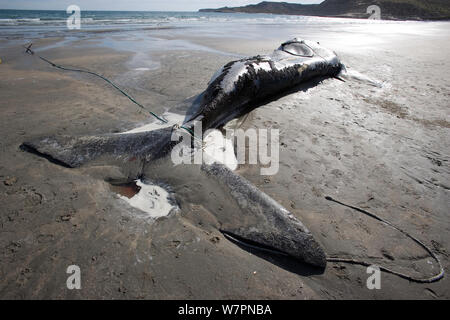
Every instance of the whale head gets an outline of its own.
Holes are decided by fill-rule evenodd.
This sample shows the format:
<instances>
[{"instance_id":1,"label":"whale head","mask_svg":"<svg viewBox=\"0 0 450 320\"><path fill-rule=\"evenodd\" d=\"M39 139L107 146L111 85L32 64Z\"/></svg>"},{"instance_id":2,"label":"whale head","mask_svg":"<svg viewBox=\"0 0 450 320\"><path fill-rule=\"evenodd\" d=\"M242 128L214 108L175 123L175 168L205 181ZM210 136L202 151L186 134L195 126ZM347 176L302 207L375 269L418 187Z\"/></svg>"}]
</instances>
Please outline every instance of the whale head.
<instances>
[{"instance_id":1,"label":"whale head","mask_svg":"<svg viewBox=\"0 0 450 320\"><path fill-rule=\"evenodd\" d=\"M331 65L336 66L341 64L339 59L337 55L334 51L327 48L323 46L318 42L303 39L299 38L294 38L281 44L279 48L274 51L273 56L276 56L280 60L284 59L295 60L295 56L301 62L302 62L309 58L310 59L318 58L319 59L324 60Z\"/></svg>"}]
</instances>

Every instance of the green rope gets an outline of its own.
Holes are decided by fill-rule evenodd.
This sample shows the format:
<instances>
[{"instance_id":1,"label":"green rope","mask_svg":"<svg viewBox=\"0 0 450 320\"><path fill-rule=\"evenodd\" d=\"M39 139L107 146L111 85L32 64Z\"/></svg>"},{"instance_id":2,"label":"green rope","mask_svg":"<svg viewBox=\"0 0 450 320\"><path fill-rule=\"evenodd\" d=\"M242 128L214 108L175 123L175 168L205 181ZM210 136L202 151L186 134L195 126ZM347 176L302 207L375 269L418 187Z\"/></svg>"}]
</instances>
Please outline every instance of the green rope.
<instances>
[{"instance_id":1,"label":"green rope","mask_svg":"<svg viewBox=\"0 0 450 320\"><path fill-rule=\"evenodd\" d=\"M164 119L153 112L147 109L140 103L118 86L110 80L103 76L97 73L87 70L72 68L65 67L57 64L39 55L37 55L40 59L54 67L63 70L90 74L98 77L102 79L108 83L129 99L132 102L145 111L149 112L153 116L157 119L164 123L168 123L168 120ZM192 136L197 139L195 136L194 132L190 129L180 125L180 128L185 130ZM36 53L31 49L32 43L27 48L26 46L27 52L33 55Z\"/></svg>"},{"instance_id":2,"label":"green rope","mask_svg":"<svg viewBox=\"0 0 450 320\"><path fill-rule=\"evenodd\" d=\"M151 111L147 110L143 105L138 102L131 96L119 87L114 83L105 77L101 75L91 71L87 70L71 68L64 67L56 64L43 57L38 55L38 57L42 60L55 67L62 70L69 71L84 73L90 74L98 77L102 79L111 85L130 100L132 102L142 109L148 112L156 118L164 123L168 123L168 122L165 118L160 117Z\"/></svg>"}]
</instances>

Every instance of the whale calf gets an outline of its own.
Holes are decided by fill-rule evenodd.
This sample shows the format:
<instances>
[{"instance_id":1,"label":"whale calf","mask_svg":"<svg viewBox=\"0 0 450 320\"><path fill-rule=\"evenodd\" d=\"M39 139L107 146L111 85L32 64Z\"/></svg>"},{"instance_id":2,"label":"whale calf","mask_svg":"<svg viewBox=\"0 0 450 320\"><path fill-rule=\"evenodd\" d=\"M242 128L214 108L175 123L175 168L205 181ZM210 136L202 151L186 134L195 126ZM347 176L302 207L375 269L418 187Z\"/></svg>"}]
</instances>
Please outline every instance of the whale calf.
<instances>
[{"instance_id":1,"label":"whale calf","mask_svg":"<svg viewBox=\"0 0 450 320\"><path fill-rule=\"evenodd\" d=\"M169 168L170 158L168 154L178 142L171 139L174 128L169 127L145 132L88 136L52 136L34 139L23 143L21 148L44 157L58 164L73 168L94 164L104 164L118 166L129 180L144 178L158 179L173 186L181 202L201 202L207 198L212 190L223 195L223 200L218 200L207 208L217 219L220 231L225 235L230 236L242 242L281 252L299 260L322 268L326 266L326 256L322 248L305 226L286 209L269 196L262 192L245 179L219 163L198 165L180 166ZM335 77L343 67L337 55L332 51L315 42L295 38L284 43L270 55L252 57L230 62L217 71L209 83L207 89L199 96L198 103L192 106L193 112L184 120L183 127L192 130L197 122L201 122L203 131L221 126L233 119L247 113L271 97L285 94L302 83L317 77ZM183 194L182 188L176 188L184 184L194 183L197 178L200 182L196 194Z\"/></svg>"}]
</instances>

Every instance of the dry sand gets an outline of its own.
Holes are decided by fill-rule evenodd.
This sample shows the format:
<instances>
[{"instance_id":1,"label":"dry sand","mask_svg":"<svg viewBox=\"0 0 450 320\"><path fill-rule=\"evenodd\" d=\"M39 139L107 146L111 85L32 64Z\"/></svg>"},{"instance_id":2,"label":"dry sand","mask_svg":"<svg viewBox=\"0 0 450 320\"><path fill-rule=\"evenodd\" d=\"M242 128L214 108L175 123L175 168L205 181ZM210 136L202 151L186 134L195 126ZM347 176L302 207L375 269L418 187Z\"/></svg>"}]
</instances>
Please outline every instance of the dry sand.
<instances>
[{"instance_id":1,"label":"dry sand","mask_svg":"<svg viewBox=\"0 0 450 320\"><path fill-rule=\"evenodd\" d=\"M186 206L174 215L153 221L120 199L101 178L114 170L103 168L66 169L18 149L22 142L36 136L52 134L92 134L126 131L148 122L150 118L101 80L80 74L59 71L24 53L19 44L2 41L1 46L0 83L0 149L0 297L18 299L68 298L145 299L308 299L377 298L449 299L450 294L448 277L431 285L416 284L382 273L382 290L368 290L366 268L356 266L330 263L323 274L302 264L243 249L225 239L201 206ZM435 273L437 265L424 251L402 235L360 214L326 201L323 196L328 195L374 212L415 235L434 249L448 269L450 240L449 197L450 181L449 94L450 75L448 24L438 25L445 33L428 35L374 36L373 42L357 43L351 41L354 33L337 38L334 33L319 35L317 40L336 50L348 67L387 83L382 89L357 81L326 80L314 87L306 86L296 93L281 98L253 111L244 123L243 128L280 128L280 170L276 176L260 176L258 166L241 166L237 171L287 208L311 230L328 254L360 258L417 275ZM239 55L269 54L283 39L254 40L230 39L219 41L213 38L184 36L185 40L213 49L211 52L186 50L152 52L152 59L158 62L159 68L131 73L132 52L95 46L85 47L76 42L68 46L49 49L41 53L58 63L96 70L115 80L146 106L159 114L201 92L214 72L233 57L219 53L224 51ZM66 288L66 268L73 263L81 267L83 289L71 291ZM35 42L36 47L57 43L63 39L52 38ZM165 38L183 37L175 32Z\"/></svg>"}]
</instances>

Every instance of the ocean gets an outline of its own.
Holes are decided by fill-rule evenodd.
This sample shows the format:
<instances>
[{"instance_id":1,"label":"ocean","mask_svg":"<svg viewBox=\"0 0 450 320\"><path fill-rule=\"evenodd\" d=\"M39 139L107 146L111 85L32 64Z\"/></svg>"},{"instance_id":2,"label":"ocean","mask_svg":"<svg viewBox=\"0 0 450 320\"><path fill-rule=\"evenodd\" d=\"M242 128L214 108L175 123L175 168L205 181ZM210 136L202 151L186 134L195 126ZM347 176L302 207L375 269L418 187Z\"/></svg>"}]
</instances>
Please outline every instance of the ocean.
<instances>
[{"instance_id":1,"label":"ocean","mask_svg":"<svg viewBox=\"0 0 450 320\"><path fill-rule=\"evenodd\" d=\"M200 21L226 21L238 19L267 19L273 19L275 15L263 14L252 15L244 14L210 13L190 12L160 12L154 11L150 12L138 11L81 11L82 18L81 22L89 26L96 25L136 24L143 24L166 23L177 22ZM66 20L70 15L65 11L43 10L0 10L0 26L47 25L55 26L60 25L65 25Z\"/></svg>"},{"instance_id":2,"label":"ocean","mask_svg":"<svg viewBox=\"0 0 450 320\"><path fill-rule=\"evenodd\" d=\"M236 21L245 22L270 23L281 23L296 22L308 20L308 17L300 16L275 15L269 14L221 13L191 12L168 12L118 11L81 11L81 22L84 27L123 25L147 25L204 23L213 22L224 23ZM66 11L32 10L0 10L0 27L23 26L58 26L65 27L67 19L70 15Z\"/></svg>"},{"instance_id":3,"label":"ocean","mask_svg":"<svg viewBox=\"0 0 450 320\"><path fill-rule=\"evenodd\" d=\"M211 28L216 31L225 29L230 26L242 25L249 26L273 26L293 26L301 28L308 28L312 26L316 29L328 28L332 25L348 25L389 24L393 22L383 21L315 17L263 14L223 13L189 12L153 12L131 11L81 11L81 30L67 30L67 20L70 15L65 11L33 10L0 10L0 38L6 39L37 38L52 36L64 36L68 32L74 32L110 30L133 30L147 28Z\"/></svg>"}]
</instances>

